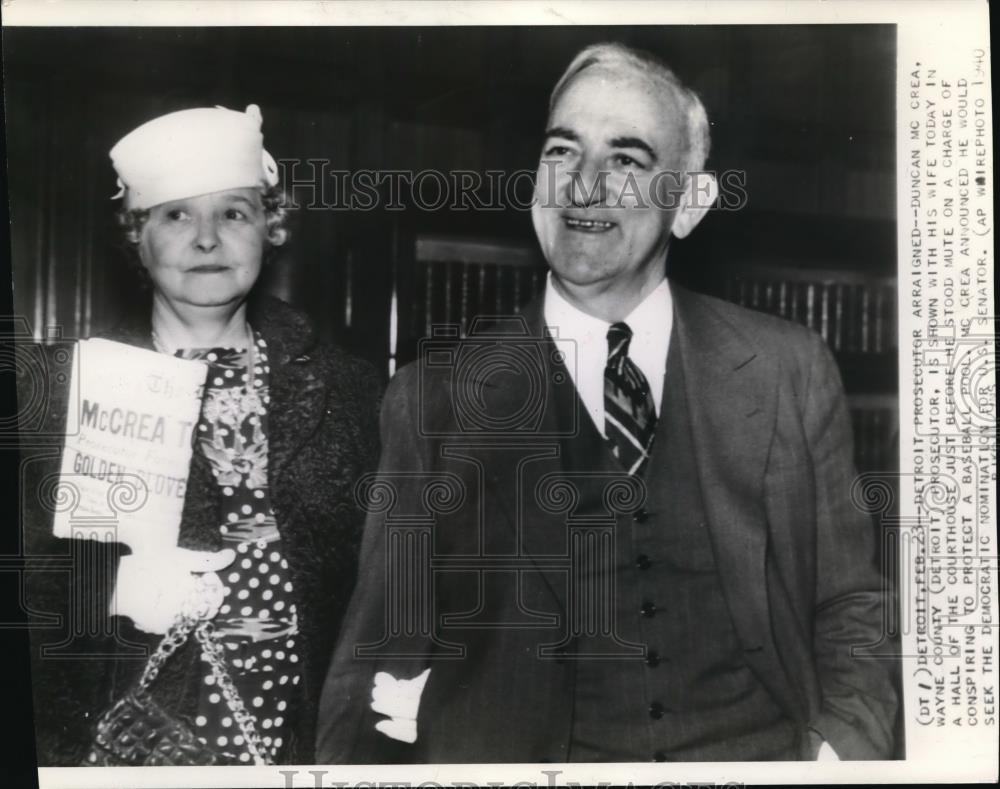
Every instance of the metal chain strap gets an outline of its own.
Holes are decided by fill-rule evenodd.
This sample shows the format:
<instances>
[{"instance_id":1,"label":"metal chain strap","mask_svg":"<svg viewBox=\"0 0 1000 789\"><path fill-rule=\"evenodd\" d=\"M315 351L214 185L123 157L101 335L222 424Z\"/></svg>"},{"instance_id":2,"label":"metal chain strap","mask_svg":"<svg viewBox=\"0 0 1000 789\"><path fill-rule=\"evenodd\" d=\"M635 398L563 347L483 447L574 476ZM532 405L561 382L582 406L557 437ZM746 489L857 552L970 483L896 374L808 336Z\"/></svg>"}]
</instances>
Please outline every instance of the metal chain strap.
<instances>
[{"instance_id":1,"label":"metal chain strap","mask_svg":"<svg viewBox=\"0 0 1000 789\"><path fill-rule=\"evenodd\" d=\"M150 686L155 680L166 661L186 642L198 623L199 619L181 613L175 620L155 651L146 664L138 684L137 693L145 694Z\"/></svg>"},{"instance_id":2,"label":"metal chain strap","mask_svg":"<svg viewBox=\"0 0 1000 789\"><path fill-rule=\"evenodd\" d=\"M186 643L193 631L210 665L213 675L242 734L248 750L257 766L270 765L271 761L266 748L256 727L255 718L247 710L226 666L224 652L215 637L214 628L209 620L214 615L217 605L213 607L206 594L206 585L199 580L197 590L185 610L178 614L154 653L146 663L135 693L140 696L147 695L150 685L154 682L165 663L181 647Z\"/></svg>"},{"instance_id":3,"label":"metal chain strap","mask_svg":"<svg viewBox=\"0 0 1000 789\"><path fill-rule=\"evenodd\" d=\"M256 765L267 765L271 764L267 751L257 730L254 717L248 712L226 668L224 654L222 648L216 640L213 625L208 621L200 623L195 632L195 636L201 644L210 665L217 684L221 689L228 707L241 731L248 749Z\"/></svg>"}]
</instances>

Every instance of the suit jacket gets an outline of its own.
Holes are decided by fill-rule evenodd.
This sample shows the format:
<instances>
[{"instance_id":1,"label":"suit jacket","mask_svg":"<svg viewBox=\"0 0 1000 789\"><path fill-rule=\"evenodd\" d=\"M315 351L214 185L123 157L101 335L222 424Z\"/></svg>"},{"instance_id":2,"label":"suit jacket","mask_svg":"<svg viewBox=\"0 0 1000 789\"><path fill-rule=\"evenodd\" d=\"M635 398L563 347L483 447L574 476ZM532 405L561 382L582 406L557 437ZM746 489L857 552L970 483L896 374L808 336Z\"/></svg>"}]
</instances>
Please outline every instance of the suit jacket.
<instances>
[{"instance_id":1,"label":"suit jacket","mask_svg":"<svg viewBox=\"0 0 1000 789\"><path fill-rule=\"evenodd\" d=\"M363 515L353 499L355 480L375 467L378 453L377 416L382 384L369 365L317 340L304 315L276 299L265 297L252 303L248 319L267 341L271 372L268 424L269 487L299 614L299 641L302 664L302 692L286 752L288 763L312 763L317 699L354 581ZM135 683L149 653L163 637L136 630L128 619L108 617L108 606L122 545L53 538L50 513L32 497L47 476L58 472L69 390L52 376L43 440L21 430L25 538L32 569L27 575L27 602L35 620L31 632L37 754L41 766L79 766L94 736L93 725L98 716ZM195 450L189 473L179 540L180 547L196 550L221 551L219 488L205 456ZM198 645L193 638L170 659L152 687L152 696L191 724L196 710L200 674ZM141 320L130 322L109 333L108 339L152 349L148 311ZM79 562L81 552L90 552L87 570L66 563Z\"/></svg>"},{"instance_id":2,"label":"suit jacket","mask_svg":"<svg viewBox=\"0 0 1000 789\"><path fill-rule=\"evenodd\" d=\"M559 436L586 417L550 340L544 340L541 303L525 311L525 327L539 349L534 372L511 373L496 349L528 347L524 332L472 338L452 351L431 349L392 380L382 411L383 452L362 548L360 577L320 700L317 751L319 762L527 762L565 759L570 735L574 676L559 660L545 659L543 642L558 643L558 622L565 618L565 574L554 558L565 553L565 531L553 527L530 501L543 482L568 469L586 470L586 458L561 458ZM854 477L851 425L836 364L821 338L803 327L672 286L677 338L682 355L697 469L722 589L747 662L792 720L830 743L843 759L889 759L897 701L891 661L851 654L853 648L875 653L887 647L883 619L888 596L875 562L872 521L850 501ZM429 665L432 669L420 703L415 744L404 745L373 730L382 717L369 710L373 677L378 670L409 679ZM429 617L416 610L400 621L400 546L408 545L438 562L432 577L413 591L430 597ZM498 573L471 572L476 555L520 556L534 565L515 570L515 591L501 589ZM538 369L544 381L534 423L527 393L538 390ZM427 525L426 545L420 541L419 524Z\"/></svg>"}]
</instances>

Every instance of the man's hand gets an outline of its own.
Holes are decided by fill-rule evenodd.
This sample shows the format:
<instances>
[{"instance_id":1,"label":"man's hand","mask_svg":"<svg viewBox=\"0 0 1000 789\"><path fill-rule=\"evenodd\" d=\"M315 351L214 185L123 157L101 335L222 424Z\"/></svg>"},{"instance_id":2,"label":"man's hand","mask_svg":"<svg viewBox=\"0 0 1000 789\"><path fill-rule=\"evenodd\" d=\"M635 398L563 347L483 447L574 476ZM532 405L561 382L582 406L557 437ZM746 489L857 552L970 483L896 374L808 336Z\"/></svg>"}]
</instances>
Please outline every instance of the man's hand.
<instances>
[{"instance_id":1,"label":"man's hand","mask_svg":"<svg viewBox=\"0 0 1000 789\"><path fill-rule=\"evenodd\" d=\"M214 616L221 604L224 585L215 573L232 564L236 553L230 549L214 552L202 552L176 548L169 552L141 553L122 556L118 571L115 589L110 606L110 614L130 617L137 628L152 633L165 634L180 612L198 613L207 618Z\"/></svg>"}]
</instances>

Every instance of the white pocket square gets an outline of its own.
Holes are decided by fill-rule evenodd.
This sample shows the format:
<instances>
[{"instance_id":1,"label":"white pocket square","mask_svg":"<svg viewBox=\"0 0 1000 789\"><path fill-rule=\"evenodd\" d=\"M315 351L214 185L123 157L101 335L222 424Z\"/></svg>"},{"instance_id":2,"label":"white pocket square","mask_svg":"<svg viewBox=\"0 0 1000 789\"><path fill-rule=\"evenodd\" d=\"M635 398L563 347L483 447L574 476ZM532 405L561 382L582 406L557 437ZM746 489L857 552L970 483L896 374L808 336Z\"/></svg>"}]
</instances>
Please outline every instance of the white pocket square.
<instances>
[{"instance_id":1,"label":"white pocket square","mask_svg":"<svg viewBox=\"0 0 1000 789\"><path fill-rule=\"evenodd\" d=\"M371 709L375 712L388 716L390 720L384 720L377 723L375 728L390 738L409 743L415 742L417 737L416 721L421 695L430 672L429 668L412 679L397 679L387 672L376 672L372 694Z\"/></svg>"}]
</instances>

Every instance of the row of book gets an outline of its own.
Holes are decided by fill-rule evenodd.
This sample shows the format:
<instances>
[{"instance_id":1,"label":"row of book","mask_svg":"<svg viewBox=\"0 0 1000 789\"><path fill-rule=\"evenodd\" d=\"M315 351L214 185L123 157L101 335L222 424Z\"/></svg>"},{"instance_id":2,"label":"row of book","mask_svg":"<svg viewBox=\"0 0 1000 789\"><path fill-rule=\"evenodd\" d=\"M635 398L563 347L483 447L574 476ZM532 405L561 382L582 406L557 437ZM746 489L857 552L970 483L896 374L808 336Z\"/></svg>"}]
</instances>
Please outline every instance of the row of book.
<instances>
[{"instance_id":1,"label":"row of book","mask_svg":"<svg viewBox=\"0 0 1000 789\"><path fill-rule=\"evenodd\" d=\"M780 272L756 276L742 273L722 278L721 296L729 301L803 324L817 331L835 352L869 354L895 353L897 346L897 310L895 281L891 278L860 279L836 276L808 279L808 271L796 272L794 279ZM477 315L512 314L542 291L545 281L545 269L537 266L495 265L457 261L423 261L418 279L412 331L428 336L434 323L458 324L463 335L471 319Z\"/></svg>"},{"instance_id":2,"label":"row of book","mask_svg":"<svg viewBox=\"0 0 1000 789\"><path fill-rule=\"evenodd\" d=\"M778 276L742 276L726 279L724 296L727 300L800 323L817 331L835 352L856 353L894 353L897 348L897 321L896 286L893 279L884 278L861 281L846 279L791 279Z\"/></svg>"}]
</instances>

